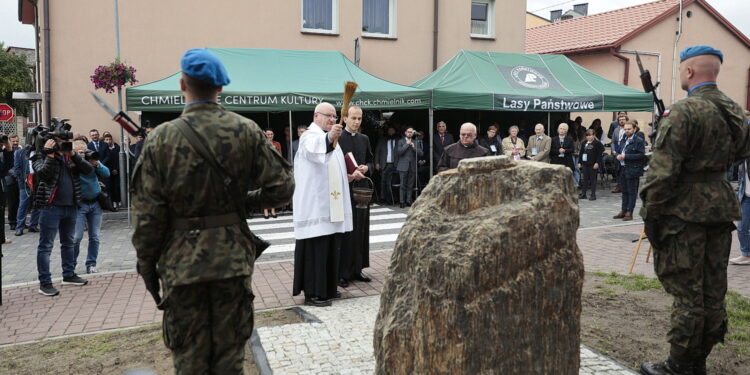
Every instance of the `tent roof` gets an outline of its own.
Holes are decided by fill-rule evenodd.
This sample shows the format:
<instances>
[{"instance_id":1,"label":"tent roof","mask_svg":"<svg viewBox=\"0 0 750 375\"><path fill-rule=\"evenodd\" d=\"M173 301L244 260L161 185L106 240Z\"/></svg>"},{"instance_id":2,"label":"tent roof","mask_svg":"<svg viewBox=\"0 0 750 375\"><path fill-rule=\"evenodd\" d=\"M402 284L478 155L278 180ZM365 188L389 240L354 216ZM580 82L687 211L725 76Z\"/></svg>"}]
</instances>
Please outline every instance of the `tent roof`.
<instances>
[{"instance_id":1,"label":"tent roof","mask_svg":"<svg viewBox=\"0 0 750 375\"><path fill-rule=\"evenodd\" d=\"M397 109L429 107L430 91L393 83L376 77L362 70L338 51L319 51L264 49L208 48L223 62L228 72L231 83L223 88L220 99L221 104L233 111L270 111L309 110L322 101L329 101L337 107L341 105L345 81L354 81L359 85L351 103L366 108L384 108ZM127 105L128 110L155 111L181 111L184 105L179 88L180 71L164 79L126 89Z\"/></svg>"},{"instance_id":2,"label":"tent roof","mask_svg":"<svg viewBox=\"0 0 750 375\"><path fill-rule=\"evenodd\" d=\"M417 88L433 90L432 104L434 109L468 109L506 111L565 112L602 111L653 111L653 102L650 94L610 81L583 68L562 55L546 55L487 52L462 50L438 69L412 85Z\"/></svg>"}]
</instances>

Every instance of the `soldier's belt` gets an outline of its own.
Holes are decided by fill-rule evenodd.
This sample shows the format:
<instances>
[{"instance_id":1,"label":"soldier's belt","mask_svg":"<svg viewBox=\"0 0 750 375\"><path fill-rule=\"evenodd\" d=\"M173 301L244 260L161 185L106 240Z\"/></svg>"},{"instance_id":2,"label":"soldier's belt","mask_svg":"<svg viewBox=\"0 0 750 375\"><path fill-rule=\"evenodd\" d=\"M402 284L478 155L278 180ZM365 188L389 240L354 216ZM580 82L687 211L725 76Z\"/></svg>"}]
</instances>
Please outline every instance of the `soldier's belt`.
<instances>
[{"instance_id":1,"label":"soldier's belt","mask_svg":"<svg viewBox=\"0 0 750 375\"><path fill-rule=\"evenodd\" d=\"M222 227L246 222L236 212L228 213L227 214L207 216L184 218L176 218L173 222L173 228L176 230L202 230L210 228Z\"/></svg>"},{"instance_id":2,"label":"soldier's belt","mask_svg":"<svg viewBox=\"0 0 750 375\"><path fill-rule=\"evenodd\" d=\"M680 175L678 179L679 182L692 183L719 181L725 179L726 172L705 172L707 173L702 173L686 174Z\"/></svg>"}]
</instances>

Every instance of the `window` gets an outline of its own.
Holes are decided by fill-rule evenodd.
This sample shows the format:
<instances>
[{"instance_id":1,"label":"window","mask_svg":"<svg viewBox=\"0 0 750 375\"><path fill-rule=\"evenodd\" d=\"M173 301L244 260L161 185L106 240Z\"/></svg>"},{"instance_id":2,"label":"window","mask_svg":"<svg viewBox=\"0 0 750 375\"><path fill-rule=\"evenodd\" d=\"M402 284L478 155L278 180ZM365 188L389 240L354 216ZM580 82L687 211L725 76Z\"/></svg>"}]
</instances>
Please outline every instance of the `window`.
<instances>
[{"instance_id":1,"label":"window","mask_svg":"<svg viewBox=\"0 0 750 375\"><path fill-rule=\"evenodd\" d=\"M471 37L490 38L494 37L494 0L476 0L471 2Z\"/></svg>"},{"instance_id":2,"label":"window","mask_svg":"<svg viewBox=\"0 0 750 375\"><path fill-rule=\"evenodd\" d=\"M395 31L396 19L395 14L396 4L396 0L363 0L363 6L362 27L363 35L367 36L384 37L396 37Z\"/></svg>"},{"instance_id":3,"label":"window","mask_svg":"<svg viewBox=\"0 0 750 375\"><path fill-rule=\"evenodd\" d=\"M338 33L338 0L302 0L302 31L321 33L327 33L334 34Z\"/></svg>"}]
</instances>

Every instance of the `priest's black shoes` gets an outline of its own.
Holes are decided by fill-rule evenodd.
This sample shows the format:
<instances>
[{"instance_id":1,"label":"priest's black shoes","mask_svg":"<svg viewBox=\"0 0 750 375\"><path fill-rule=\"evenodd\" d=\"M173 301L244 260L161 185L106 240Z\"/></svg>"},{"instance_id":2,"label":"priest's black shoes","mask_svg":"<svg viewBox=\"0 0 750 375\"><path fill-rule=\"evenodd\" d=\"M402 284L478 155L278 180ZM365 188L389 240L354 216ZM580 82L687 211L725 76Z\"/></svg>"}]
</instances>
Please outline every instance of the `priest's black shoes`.
<instances>
[{"instance_id":1,"label":"priest's black shoes","mask_svg":"<svg viewBox=\"0 0 750 375\"><path fill-rule=\"evenodd\" d=\"M343 296L342 295L340 291L336 291L333 297L333 299L339 299Z\"/></svg>"},{"instance_id":2,"label":"priest's black shoes","mask_svg":"<svg viewBox=\"0 0 750 375\"><path fill-rule=\"evenodd\" d=\"M665 361L657 363L642 363L640 367L641 374L646 375L695 375L693 364L685 362L679 362L670 358Z\"/></svg>"},{"instance_id":3,"label":"priest's black shoes","mask_svg":"<svg viewBox=\"0 0 750 375\"><path fill-rule=\"evenodd\" d=\"M321 299L318 297L306 297L305 300L305 305L310 306L320 307L324 307L331 306L332 304L331 300L325 300Z\"/></svg>"},{"instance_id":4,"label":"priest's black shoes","mask_svg":"<svg viewBox=\"0 0 750 375\"><path fill-rule=\"evenodd\" d=\"M360 273L355 276L354 279L359 281L366 282L370 282L371 280L371 278L360 272Z\"/></svg>"},{"instance_id":5,"label":"priest's black shoes","mask_svg":"<svg viewBox=\"0 0 750 375\"><path fill-rule=\"evenodd\" d=\"M337 283L339 287L345 288L349 286L349 284L345 279L341 278L342 279L339 279L338 283Z\"/></svg>"}]
</instances>

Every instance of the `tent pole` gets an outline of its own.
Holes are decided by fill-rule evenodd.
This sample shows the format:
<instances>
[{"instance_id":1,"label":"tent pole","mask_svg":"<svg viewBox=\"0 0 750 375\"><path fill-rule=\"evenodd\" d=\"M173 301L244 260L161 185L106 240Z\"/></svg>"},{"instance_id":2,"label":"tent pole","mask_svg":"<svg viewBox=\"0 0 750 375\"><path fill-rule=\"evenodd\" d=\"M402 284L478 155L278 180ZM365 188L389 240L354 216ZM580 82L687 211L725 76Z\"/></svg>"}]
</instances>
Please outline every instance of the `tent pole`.
<instances>
[{"instance_id":1,"label":"tent pole","mask_svg":"<svg viewBox=\"0 0 750 375\"><path fill-rule=\"evenodd\" d=\"M294 136L293 127L292 112L290 109L289 114L289 127L290 133L289 143L290 141L289 148L288 157L291 164L293 161L293 134Z\"/></svg>"},{"instance_id":2,"label":"tent pole","mask_svg":"<svg viewBox=\"0 0 750 375\"><path fill-rule=\"evenodd\" d=\"M551 136L551 114L552 113L548 112L548 116L547 121L548 125L547 126L547 132L548 136Z\"/></svg>"},{"instance_id":3,"label":"tent pole","mask_svg":"<svg viewBox=\"0 0 750 375\"><path fill-rule=\"evenodd\" d=\"M434 114L432 106L428 110L428 122L429 120L428 129L429 137L428 139L430 147L429 146L430 153L429 157L430 169L430 177L434 176L433 175L433 154L434 150L433 143L434 130L432 125L434 118Z\"/></svg>"}]
</instances>

